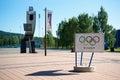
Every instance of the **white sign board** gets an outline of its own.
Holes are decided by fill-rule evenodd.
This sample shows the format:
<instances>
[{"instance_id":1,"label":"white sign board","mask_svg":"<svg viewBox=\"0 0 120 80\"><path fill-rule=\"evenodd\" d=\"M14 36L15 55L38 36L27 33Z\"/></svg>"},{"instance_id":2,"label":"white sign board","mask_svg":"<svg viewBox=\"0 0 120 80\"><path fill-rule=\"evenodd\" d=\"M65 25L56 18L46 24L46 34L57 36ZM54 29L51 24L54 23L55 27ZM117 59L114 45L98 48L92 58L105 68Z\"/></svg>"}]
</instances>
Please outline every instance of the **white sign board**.
<instances>
[{"instance_id":1,"label":"white sign board","mask_svg":"<svg viewBox=\"0 0 120 80\"><path fill-rule=\"evenodd\" d=\"M75 34L75 51L78 52L99 52L104 51L104 34L102 33L78 33L80 34Z\"/></svg>"}]
</instances>

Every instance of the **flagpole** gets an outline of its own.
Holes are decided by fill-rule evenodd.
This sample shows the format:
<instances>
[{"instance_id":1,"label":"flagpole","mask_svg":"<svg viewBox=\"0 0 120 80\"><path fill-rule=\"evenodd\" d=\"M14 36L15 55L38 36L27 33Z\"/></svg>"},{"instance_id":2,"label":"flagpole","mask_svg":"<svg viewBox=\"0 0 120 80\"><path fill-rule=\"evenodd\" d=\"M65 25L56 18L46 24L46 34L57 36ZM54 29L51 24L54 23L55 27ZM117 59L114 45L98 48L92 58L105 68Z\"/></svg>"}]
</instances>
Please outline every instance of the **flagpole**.
<instances>
[{"instance_id":1,"label":"flagpole","mask_svg":"<svg viewBox=\"0 0 120 80\"><path fill-rule=\"evenodd\" d=\"M45 8L45 37L44 41L45 45L44 43L45 52L45 56L47 56L46 43L46 33L47 21L47 8Z\"/></svg>"}]
</instances>

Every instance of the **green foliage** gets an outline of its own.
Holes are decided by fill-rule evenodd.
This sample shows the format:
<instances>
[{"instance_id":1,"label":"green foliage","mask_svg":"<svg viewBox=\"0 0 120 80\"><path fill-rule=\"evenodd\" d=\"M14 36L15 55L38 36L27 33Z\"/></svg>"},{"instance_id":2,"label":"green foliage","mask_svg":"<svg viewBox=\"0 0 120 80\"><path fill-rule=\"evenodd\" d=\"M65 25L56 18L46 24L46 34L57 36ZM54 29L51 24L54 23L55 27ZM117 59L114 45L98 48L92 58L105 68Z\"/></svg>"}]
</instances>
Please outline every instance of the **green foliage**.
<instances>
[{"instance_id":1,"label":"green foliage","mask_svg":"<svg viewBox=\"0 0 120 80\"><path fill-rule=\"evenodd\" d=\"M95 26L98 28L99 28L98 31L103 32L105 35L105 40L107 41L108 45L108 46L110 49L114 48L114 45L116 40L115 36L116 34L116 30L112 27L114 26L110 25L107 24L108 18L107 12L105 11L103 7L101 7L99 12L98 13L98 17L97 15L96 21L98 25ZM94 23L95 23L95 22L94 21ZM111 51L112 51L112 50L111 49ZM113 51L114 51L114 50L113 49Z\"/></svg>"},{"instance_id":2,"label":"green foliage","mask_svg":"<svg viewBox=\"0 0 120 80\"><path fill-rule=\"evenodd\" d=\"M51 32L49 31L47 35L47 46L50 47L55 47L55 41L53 36Z\"/></svg>"},{"instance_id":3,"label":"green foliage","mask_svg":"<svg viewBox=\"0 0 120 80\"><path fill-rule=\"evenodd\" d=\"M0 37L0 46L3 46L4 44L4 38L2 37Z\"/></svg>"},{"instance_id":4,"label":"green foliage","mask_svg":"<svg viewBox=\"0 0 120 80\"><path fill-rule=\"evenodd\" d=\"M78 19L74 17L70 19L69 18L68 24L69 28L67 29L69 30L68 33L67 40L68 38L67 42L68 40L67 44L68 42L67 46L69 46L71 48L74 44L73 45L74 39L74 35L77 31L79 29L78 24Z\"/></svg>"},{"instance_id":5,"label":"green foliage","mask_svg":"<svg viewBox=\"0 0 120 80\"><path fill-rule=\"evenodd\" d=\"M116 34L116 30L114 29L112 29L110 33L106 33L106 39L109 45L109 48L114 48L114 44L116 40L115 36Z\"/></svg>"},{"instance_id":6,"label":"green foliage","mask_svg":"<svg viewBox=\"0 0 120 80\"><path fill-rule=\"evenodd\" d=\"M5 36L1 36L0 39L0 46L8 45L10 42L9 37Z\"/></svg>"},{"instance_id":7,"label":"green foliage","mask_svg":"<svg viewBox=\"0 0 120 80\"><path fill-rule=\"evenodd\" d=\"M100 24L98 26L100 27L100 31L104 33L105 32L108 19L108 17L107 12L103 9L105 8L101 7L99 12L98 13L98 20L99 20L98 24Z\"/></svg>"},{"instance_id":8,"label":"green foliage","mask_svg":"<svg viewBox=\"0 0 120 80\"><path fill-rule=\"evenodd\" d=\"M98 11L98 15L96 16L94 16L92 17L87 14L84 13L79 15L76 19L76 17L71 18L67 21L65 20L60 22L58 27L57 36L58 40L57 38L58 46L64 48L64 47L68 48L72 48L74 45L74 34L77 33L88 33L92 32L96 33L103 32L105 35L105 39L109 45L109 48L113 48L114 46L115 41L116 41L115 37L116 33L116 31L113 27L113 26L107 24L108 19L108 15L106 11L105 11L103 7L101 7L99 13Z\"/></svg>"},{"instance_id":9,"label":"green foliage","mask_svg":"<svg viewBox=\"0 0 120 80\"><path fill-rule=\"evenodd\" d=\"M92 32L92 20L90 16L89 18L89 15L84 13L80 15L79 14L78 18L74 17L70 18L67 22L66 20L60 22L62 23L59 23L59 27L57 32L58 40L58 46L61 46L63 48L64 47L68 48L72 48L74 44L74 34L76 33L80 33L78 32L83 33Z\"/></svg>"},{"instance_id":10,"label":"green foliage","mask_svg":"<svg viewBox=\"0 0 120 80\"><path fill-rule=\"evenodd\" d=\"M91 17L87 14L84 13L78 16L78 20L79 32L82 33L87 33L92 32L92 21Z\"/></svg>"},{"instance_id":11,"label":"green foliage","mask_svg":"<svg viewBox=\"0 0 120 80\"><path fill-rule=\"evenodd\" d=\"M0 39L0 46L10 45L19 43L19 39L18 36L10 36L12 37L8 36L1 36Z\"/></svg>"},{"instance_id":12,"label":"green foliage","mask_svg":"<svg viewBox=\"0 0 120 80\"><path fill-rule=\"evenodd\" d=\"M78 29L78 19L75 17L71 18L70 18L68 22L66 20L61 22L60 24L59 22L59 28L57 32L58 40L58 46L61 46L63 48L64 47L68 48L73 46L74 37L74 33L76 33Z\"/></svg>"},{"instance_id":13,"label":"green foliage","mask_svg":"<svg viewBox=\"0 0 120 80\"><path fill-rule=\"evenodd\" d=\"M14 44L16 44L20 42L20 36L24 36L23 35L15 33L6 32L2 31L0 31L0 46L6 46L10 47Z\"/></svg>"},{"instance_id":14,"label":"green foliage","mask_svg":"<svg viewBox=\"0 0 120 80\"><path fill-rule=\"evenodd\" d=\"M16 44L19 43L19 39L18 36L12 36L12 44Z\"/></svg>"},{"instance_id":15,"label":"green foliage","mask_svg":"<svg viewBox=\"0 0 120 80\"><path fill-rule=\"evenodd\" d=\"M5 45L9 44L9 38L8 37L4 37L4 42L3 40L4 44Z\"/></svg>"},{"instance_id":16,"label":"green foliage","mask_svg":"<svg viewBox=\"0 0 120 80\"><path fill-rule=\"evenodd\" d=\"M96 16L94 17L93 18L93 32L97 33L101 31L98 30L100 30L98 17Z\"/></svg>"},{"instance_id":17,"label":"green foliage","mask_svg":"<svg viewBox=\"0 0 120 80\"><path fill-rule=\"evenodd\" d=\"M61 23L59 23L59 26L57 34L58 36L58 46L62 46L62 47L66 45L67 43L66 44L67 39L66 41L67 38L66 38L68 30L67 29L68 26L66 25L68 24L66 20L65 21L61 21Z\"/></svg>"}]
</instances>

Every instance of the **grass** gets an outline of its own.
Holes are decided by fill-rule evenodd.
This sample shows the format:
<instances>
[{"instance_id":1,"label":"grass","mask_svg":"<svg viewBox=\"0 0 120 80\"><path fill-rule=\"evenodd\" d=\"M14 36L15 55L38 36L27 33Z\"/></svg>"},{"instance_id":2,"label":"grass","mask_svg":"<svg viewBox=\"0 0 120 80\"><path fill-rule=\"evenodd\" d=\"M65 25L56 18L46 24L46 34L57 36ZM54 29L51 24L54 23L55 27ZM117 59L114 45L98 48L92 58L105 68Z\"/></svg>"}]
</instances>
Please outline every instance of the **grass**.
<instances>
[{"instance_id":1,"label":"grass","mask_svg":"<svg viewBox=\"0 0 120 80\"><path fill-rule=\"evenodd\" d=\"M115 48L115 52L120 52L120 46L119 48Z\"/></svg>"},{"instance_id":2,"label":"grass","mask_svg":"<svg viewBox=\"0 0 120 80\"><path fill-rule=\"evenodd\" d=\"M118 48L113 49L116 51L114 52L120 52L120 47ZM109 52L110 52L110 49L104 51Z\"/></svg>"}]
</instances>

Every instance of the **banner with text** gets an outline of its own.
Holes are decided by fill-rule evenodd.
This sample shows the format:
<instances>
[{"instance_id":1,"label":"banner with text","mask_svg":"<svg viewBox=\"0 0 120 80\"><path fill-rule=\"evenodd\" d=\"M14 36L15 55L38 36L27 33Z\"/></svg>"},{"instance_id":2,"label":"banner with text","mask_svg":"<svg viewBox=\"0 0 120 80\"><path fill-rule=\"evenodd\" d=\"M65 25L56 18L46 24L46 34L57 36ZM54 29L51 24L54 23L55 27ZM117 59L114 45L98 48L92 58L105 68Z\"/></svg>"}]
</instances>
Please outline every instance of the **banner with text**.
<instances>
[{"instance_id":1,"label":"banner with text","mask_svg":"<svg viewBox=\"0 0 120 80\"><path fill-rule=\"evenodd\" d=\"M78 52L100 52L104 51L104 34L102 33L78 33L80 34L75 34L75 51Z\"/></svg>"},{"instance_id":2,"label":"banner with text","mask_svg":"<svg viewBox=\"0 0 120 80\"><path fill-rule=\"evenodd\" d=\"M52 12L48 10L47 13L47 31L51 31L52 27Z\"/></svg>"}]
</instances>

